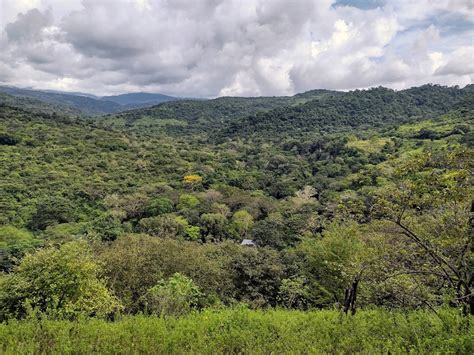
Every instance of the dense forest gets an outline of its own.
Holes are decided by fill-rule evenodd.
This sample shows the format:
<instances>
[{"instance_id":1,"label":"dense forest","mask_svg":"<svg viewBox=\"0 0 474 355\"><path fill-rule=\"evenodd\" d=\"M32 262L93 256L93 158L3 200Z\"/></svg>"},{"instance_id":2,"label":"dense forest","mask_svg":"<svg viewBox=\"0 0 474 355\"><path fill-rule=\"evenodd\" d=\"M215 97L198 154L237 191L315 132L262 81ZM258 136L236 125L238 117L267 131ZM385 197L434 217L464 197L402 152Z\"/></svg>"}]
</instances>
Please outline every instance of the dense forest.
<instances>
[{"instance_id":1,"label":"dense forest","mask_svg":"<svg viewBox=\"0 0 474 355\"><path fill-rule=\"evenodd\" d=\"M181 100L104 116L91 116L75 107L0 93L0 322L0 337L16 337L33 332L23 320L40 319L51 333L75 320L77 335L107 339L115 332L126 332L127 327L141 327L145 340L148 328L159 329L164 338L172 328L196 333L202 343L178 345L171 340L161 353L185 348L192 352L209 352L204 339L218 326L230 338L217 340L223 352L274 351L299 351L288 347L284 332L299 333L307 320L315 333L300 333L301 344L320 333L320 351L351 352L368 351L469 353L474 350L472 318L474 311L474 204L473 200L474 136L474 85L462 88L427 85L400 91L383 88L345 92L315 90L289 97L221 98L210 100ZM328 327L342 321L340 336L349 340L334 347L327 332L309 320L312 314ZM357 345L357 339L375 336L385 337L398 332L391 345ZM277 342L269 332L261 343L249 333L272 328L281 336ZM440 330L411 339L410 327ZM11 341L8 346L19 351L42 352ZM58 333L56 343L67 344L65 333ZM207 331L201 335L194 327L201 324ZM273 341L278 345L270 350L265 344ZM130 345L124 339L120 351Z\"/></svg>"},{"instance_id":2,"label":"dense forest","mask_svg":"<svg viewBox=\"0 0 474 355\"><path fill-rule=\"evenodd\" d=\"M25 89L9 86L0 86L0 93L1 101L5 100L5 95L13 96L19 99L23 99L24 103L30 100L38 102L40 106L47 104L58 106L60 111L69 111L73 110L86 115L100 115L125 111L137 108L153 106L163 102L173 101L178 100L178 98L160 94L142 93L132 93L119 95L98 97L94 95L81 93L73 93L57 91L52 91Z\"/></svg>"}]
</instances>

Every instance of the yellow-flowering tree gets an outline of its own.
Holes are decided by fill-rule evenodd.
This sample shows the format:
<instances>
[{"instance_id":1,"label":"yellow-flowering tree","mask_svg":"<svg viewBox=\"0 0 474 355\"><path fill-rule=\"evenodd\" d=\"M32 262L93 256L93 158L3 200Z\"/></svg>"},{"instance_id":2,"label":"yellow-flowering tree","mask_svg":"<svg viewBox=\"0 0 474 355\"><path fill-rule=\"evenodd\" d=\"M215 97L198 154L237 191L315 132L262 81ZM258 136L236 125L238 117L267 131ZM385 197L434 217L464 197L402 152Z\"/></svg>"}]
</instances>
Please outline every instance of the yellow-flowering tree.
<instances>
[{"instance_id":1,"label":"yellow-flowering tree","mask_svg":"<svg viewBox=\"0 0 474 355\"><path fill-rule=\"evenodd\" d=\"M183 181L185 184L186 185L191 187L192 188L201 183L203 179L201 176L194 174L190 175L186 175L183 177Z\"/></svg>"}]
</instances>

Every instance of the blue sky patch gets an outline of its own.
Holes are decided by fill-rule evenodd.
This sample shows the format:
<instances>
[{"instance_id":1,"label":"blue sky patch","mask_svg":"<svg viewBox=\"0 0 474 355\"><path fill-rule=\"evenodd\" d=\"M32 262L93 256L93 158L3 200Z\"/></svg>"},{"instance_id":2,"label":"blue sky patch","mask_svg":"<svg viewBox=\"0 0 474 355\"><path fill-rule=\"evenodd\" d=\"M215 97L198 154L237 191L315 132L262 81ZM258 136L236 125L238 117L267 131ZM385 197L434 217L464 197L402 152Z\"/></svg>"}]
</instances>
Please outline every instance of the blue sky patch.
<instances>
[{"instance_id":1,"label":"blue sky patch","mask_svg":"<svg viewBox=\"0 0 474 355\"><path fill-rule=\"evenodd\" d=\"M364 10L374 9L375 8L382 7L386 4L386 0L337 0L333 6L337 7L340 6L350 6Z\"/></svg>"}]
</instances>

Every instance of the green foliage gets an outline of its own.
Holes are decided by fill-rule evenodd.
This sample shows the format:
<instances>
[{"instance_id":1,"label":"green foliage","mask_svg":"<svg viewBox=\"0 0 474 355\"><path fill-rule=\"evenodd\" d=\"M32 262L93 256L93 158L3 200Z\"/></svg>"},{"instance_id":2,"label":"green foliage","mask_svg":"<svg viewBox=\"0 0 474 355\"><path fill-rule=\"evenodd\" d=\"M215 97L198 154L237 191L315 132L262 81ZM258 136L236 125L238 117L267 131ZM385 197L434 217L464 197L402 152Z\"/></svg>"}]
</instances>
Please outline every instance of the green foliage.
<instances>
[{"instance_id":1,"label":"green foliage","mask_svg":"<svg viewBox=\"0 0 474 355\"><path fill-rule=\"evenodd\" d=\"M276 305L277 296L283 274L283 267L276 252L270 249L260 248L261 249L244 247L238 252L234 254L231 260L231 266L233 281L236 286L236 298L248 302L255 307L272 305Z\"/></svg>"},{"instance_id":2,"label":"green foliage","mask_svg":"<svg viewBox=\"0 0 474 355\"><path fill-rule=\"evenodd\" d=\"M316 354L363 353L378 354L382 353L401 354L407 353L426 354L440 353L471 354L474 350L474 331L472 319L465 319L454 311L439 310L438 315L421 310L406 313L377 310L362 311L353 317L344 317L339 312L331 310L306 312L274 310L268 311L251 311L241 308L220 311L208 311L193 314L180 318L168 317L164 318L139 316L125 317L115 322L107 322L95 319L82 320L75 322L42 320L38 321L14 321L0 324L0 343L4 353L91 353L195 353L204 354L227 353L312 353Z\"/></svg>"},{"instance_id":3,"label":"green foliage","mask_svg":"<svg viewBox=\"0 0 474 355\"><path fill-rule=\"evenodd\" d=\"M205 130L211 125L220 124L226 121L246 116L261 111L266 111L289 104L297 104L297 100L287 97L266 97L254 98L223 97L212 100L194 101L188 100L184 100L177 102L169 102L153 107L121 113L115 116L105 118L104 124L114 126L119 122L124 122L125 124L134 128L138 128L145 123L148 129L153 127L162 129L163 128L170 133L188 132L190 133Z\"/></svg>"},{"instance_id":4,"label":"green foliage","mask_svg":"<svg viewBox=\"0 0 474 355\"><path fill-rule=\"evenodd\" d=\"M234 287L229 276L228 266L229 258L224 245L201 245L191 242L158 238L141 235L127 235L119 238L108 246L102 246L98 252L100 261L105 265L104 273L109 286L125 306L125 311L132 313L143 311L143 305L140 300L150 288L158 284L160 280L170 278L174 273L179 273L192 279L201 290L207 295L217 294L223 300L227 301L234 292Z\"/></svg>"},{"instance_id":5,"label":"green foliage","mask_svg":"<svg viewBox=\"0 0 474 355\"><path fill-rule=\"evenodd\" d=\"M298 257L305 259L303 271L304 277L312 284L311 291L311 300L321 307L337 304L342 304L344 297L344 291L351 281L354 275L360 271L361 267L360 263L366 260L360 261L361 254L366 252L364 244L362 242L356 225L344 226L333 224L324 232L323 237L315 238L308 238L298 245L294 251Z\"/></svg>"},{"instance_id":6,"label":"green foliage","mask_svg":"<svg viewBox=\"0 0 474 355\"><path fill-rule=\"evenodd\" d=\"M449 298L451 304L461 304L467 312L474 314L474 297L472 293L474 286L473 276L474 256L471 249L473 241L472 230L472 198L474 191L472 186L473 152L463 147L457 147L453 149L442 149L414 155L411 160L400 165L392 177L393 184L383 189L375 191L374 215L378 218L390 221L397 233L405 238L405 243L398 252L406 254L406 258L394 263L397 272L403 275L411 274L413 279L420 285L429 285L434 288L428 292L433 299ZM399 239L390 232L386 234L394 239Z\"/></svg>"},{"instance_id":7,"label":"green foliage","mask_svg":"<svg viewBox=\"0 0 474 355\"><path fill-rule=\"evenodd\" d=\"M232 217L231 228L233 228L238 235L239 237L243 238L247 236L252 227L254 222L252 216L248 211L244 210L240 210L236 212L235 212Z\"/></svg>"},{"instance_id":8,"label":"green foliage","mask_svg":"<svg viewBox=\"0 0 474 355\"><path fill-rule=\"evenodd\" d=\"M416 119L434 117L447 112L455 106L462 103L463 99L472 95L468 89L462 90L430 85L419 87L397 92L381 87L363 91L358 90L346 93L334 93L317 98L298 106L288 106L274 109L266 113L258 113L242 121L234 121L218 135L218 138L239 135L271 135L275 138L282 136L282 132L286 135L308 132L314 125L321 131L336 131L342 128L380 126Z\"/></svg>"},{"instance_id":9,"label":"green foliage","mask_svg":"<svg viewBox=\"0 0 474 355\"><path fill-rule=\"evenodd\" d=\"M200 216L201 221L203 230L207 235L207 239L212 240L223 240L224 235L225 231L224 229L226 225L227 221L226 217L219 213L205 213Z\"/></svg>"},{"instance_id":10,"label":"green foliage","mask_svg":"<svg viewBox=\"0 0 474 355\"><path fill-rule=\"evenodd\" d=\"M51 315L72 317L80 313L105 315L106 311L96 310L73 288L67 310L59 300L63 283L70 284L77 273L83 276L81 262L63 276L48 259L44 267L34 261L38 271L19 272L34 256L23 256L43 245L47 248L38 255L62 251L69 241L87 240L94 256L83 257L95 266L87 290L98 282L98 304L113 293L124 306L125 314L145 312L144 300L156 284L163 286L176 273L190 279L203 295L199 305L246 303L253 308L279 306L309 310L315 308L361 308L378 306L406 309L451 306L468 309L472 298L472 266L470 212L472 189L472 86L461 89L429 85L400 92L382 88L344 93L318 90L290 97L270 98L222 98L204 101L186 100L89 120L58 106L0 95L1 169L0 227L3 280L2 297L8 304L4 314L22 316L32 308L24 295L33 291L35 309ZM257 247L239 246L243 238L255 240ZM51 286L51 294L40 289L40 282ZM57 254L59 269L64 263Z\"/></svg>"},{"instance_id":11,"label":"green foliage","mask_svg":"<svg viewBox=\"0 0 474 355\"><path fill-rule=\"evenodd\" d=\"M257 222L252 230L252 237L259 245L272 247L278 249L283 249L294 244L298 238L295 234L284 222L283 217L279 214L272 214L265 219Z\"/></svg>"},{"instance_id":12,"label":"green foliage","mask_svg":"<svg viewBox=\"0 0 474 355\"><path fill-rule=\"evenodd\" d=\"M147 291L143 298L145 313L163 316L170 316L168 315L179 316L188 313L197 306L199 299L202 295L201 292L191 279L179 273L176 273L167 280L162 280Z\"/></svg>"},{"instance_id":13,"label":"green foliage","mask_svg":"<svg viewBox=\"0 0 474 355\"><path fill-rule=\"evenodd\" d=\"M26 230L19 229L13 226L6 225L4 226L0 226L0 272L9 272L19 259L27 252L32 251L43 243L34 237L31 233Z\"/></svg>"},{"instance_id":14,"label":"green foliage","mask_svg":"<svg viewBox=\"0 0 474 355\"><path fill-rule=\"evenodd\" d=\"M183 209L191 209L197 207L199 203L200 203L198 198L193 195L189 194L181 194L179 198L179 203L178 208Z\"/></svg>"},{"instance_id":15,"label":"green foliage","mask_svg":"<svg viewBox=\"0 0 474 355\"><path fill-rule=\"evenodd\" d=\"M194 241L198 240L201 236L201 232L200 227L196 226L185 226L184 230L185 236L188 239L192 241Z\"/></svg>"},{"instance_id":16,"label":"green foliage","mask_svg":"<svg viewBox=\"0 0 474 355\"><path fill-rule=\"evenodd\" d=\"M98 239L104 241L110 241L114 240L122 234L126 228L122 223L119 214L112 212L106 212L93 220L89 222L86 228L86 232L88 236L94 239Z\"/></svg>"},{"instance_id":17,"label":"green foliage","mask_svg":"<svg viewBox=\"0 0 474 355\"><path fill-rule=\"evenodd\" d=\"M104 283L98 276L100 269L97 263L93 259L91 252L86 243L82 242L70 242L63 245L59 248L47 248L25 256L13 273L3 277L0 294L0 318L4 320L11 317L24 317L30 312L41 312L55 318L69 318L76 317L80 314L93 315L100 317L105 317L119 310L121 306L117 299L109 292Z\"/></svg>"},{"instance_id":18,"label":"green foliage","mask_svg":"<svg viewBox=\"0 0 474 355\"><path fill-rule=\"evenodd\" d=\"M292 279L283 279L281 283L278 295L278 302L285 307L290 308L302 309L306 309L308 302L310 298L310 289L304 277L300 276Z\"/></svg>"},{"instance_id":19,"label":"green foliage","mask_svg":"<svg viewBox=\"0 0 474 355\"><path fill-rule=\"evenodd\" d=\"M31 217L28 227L33 230L43 230L47 227L55 224L66 223L74 220L74 207L71 201L61 196L49 196L40 200L36 205L36 210Z\"/></svg>"},{"instance_id":20,"label":"green foliage","mask_svg":"<svg viewBox=\"0 0 474 355\"><path fill-rule=\"evenodd\" d=\"M158 197L160 198L153 199L148 202L147 210L147 214L154 216L168 213L172 213L174 211L174 207L173 203L170 199L162 197Z\"/></svg>"},{"instance_id":21,"label":"green foliage","mask_svg":"<svg viewBox=\"0 0 474 355\"><path fill-rule=\"evenodd\" d=\"M141 219L138 224L139 226L139 231L152 235L162 237L176 237L184 234L184 230L187 225L188 224L186 220L173 214L166 214L164 215Z\"/></svg>"}]
</instances>

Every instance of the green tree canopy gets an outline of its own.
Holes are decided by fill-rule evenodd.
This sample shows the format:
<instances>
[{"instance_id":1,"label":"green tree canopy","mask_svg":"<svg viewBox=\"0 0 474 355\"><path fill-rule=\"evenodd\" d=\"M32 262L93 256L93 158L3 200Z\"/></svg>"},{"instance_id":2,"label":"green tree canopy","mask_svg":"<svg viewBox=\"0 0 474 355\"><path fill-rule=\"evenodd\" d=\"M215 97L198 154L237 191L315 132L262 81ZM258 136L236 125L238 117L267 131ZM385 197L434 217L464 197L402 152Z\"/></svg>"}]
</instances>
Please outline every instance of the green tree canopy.
<instances>
[{"instance_id":1,"label":"green tree canopy","mask_svg":"<svg viewBox=\"0 0 474 355\"><path fill-rule=\"evenodd\" d=\"M33 254L25 256L13 273L2 278L0 290L0 318L5 319L12 316L21 317L26 316L29 310L43 312L55 318L74 317L80 314L93 315L105 317L121 309L120 303L107 289L105 283L99 276L101 269L95 261L89 248L85 242L69 242L58 248L52 247L40 250Z\"/></svg>"}]
</instances>

